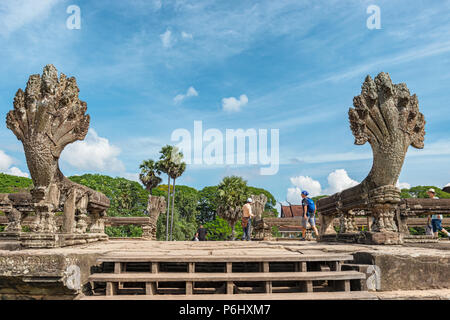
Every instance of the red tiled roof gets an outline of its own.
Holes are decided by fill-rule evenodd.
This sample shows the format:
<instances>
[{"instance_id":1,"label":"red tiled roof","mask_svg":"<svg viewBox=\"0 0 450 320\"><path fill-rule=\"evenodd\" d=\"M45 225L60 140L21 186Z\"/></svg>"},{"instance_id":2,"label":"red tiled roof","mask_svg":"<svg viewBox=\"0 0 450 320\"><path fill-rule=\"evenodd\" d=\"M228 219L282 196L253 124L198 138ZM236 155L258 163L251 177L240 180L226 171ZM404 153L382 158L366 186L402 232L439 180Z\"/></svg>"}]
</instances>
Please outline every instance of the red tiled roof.
<instances>
[{"instance_id":1,"label":"red tiled roof","mask_svg":"<svg viewBox=\"0 0 450 320\"><path fill-rule=\"evenodd\" d=\"M303 210L301 205L293 205L289 206L281 206L282 215L280 216L288 218L291 217L301 217L303 214Z\"/></svg>"}]
</instances>

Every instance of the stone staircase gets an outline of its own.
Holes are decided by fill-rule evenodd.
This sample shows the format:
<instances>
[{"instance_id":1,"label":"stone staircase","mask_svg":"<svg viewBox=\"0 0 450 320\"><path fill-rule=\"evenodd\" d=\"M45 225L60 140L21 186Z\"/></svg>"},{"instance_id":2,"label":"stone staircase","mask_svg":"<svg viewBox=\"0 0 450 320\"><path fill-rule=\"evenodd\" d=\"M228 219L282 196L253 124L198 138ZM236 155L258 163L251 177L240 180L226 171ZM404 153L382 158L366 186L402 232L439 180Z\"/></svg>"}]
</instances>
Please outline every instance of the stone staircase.
<instances>
[{"instance_id":1,"label":"stone staircase","mask_svg":"<svg viewBox=\"0 0 450 320\"><path fill-rule=\"evenodd\" d=\"M438 243L439 241L439 239L434 237L430 235L404 235L404 243Z\"/></svg>"},{"instance_id":2,"label":"stone staircase","mask_svg":"<svg viewBox=\"0 0 450 320\"><path fill-rule=\"evenodd\" d=\"M313 299L372 299L376 297L366 291L366 276L363 272L340 269L344 262L352 261L353 257L347 254L317 253L271 256L264 255L260 256L216 256L157 256L146 254L111 254L101 257L97 260L99 267L89 278L93 295L84 297L86 300L109 299L153 300L158 299L196 299L201 300L280 299L284 300Z\"/></svg>"}]
</instances>

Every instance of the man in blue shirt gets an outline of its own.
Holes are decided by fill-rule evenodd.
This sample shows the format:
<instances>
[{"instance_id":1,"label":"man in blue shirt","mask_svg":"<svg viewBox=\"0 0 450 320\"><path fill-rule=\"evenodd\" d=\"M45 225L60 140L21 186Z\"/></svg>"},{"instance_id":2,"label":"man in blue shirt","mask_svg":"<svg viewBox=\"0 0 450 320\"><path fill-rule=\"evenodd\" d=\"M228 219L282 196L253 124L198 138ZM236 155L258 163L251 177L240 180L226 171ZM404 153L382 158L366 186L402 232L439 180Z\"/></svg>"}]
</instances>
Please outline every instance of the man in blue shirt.
<instances>
[{"instance_id":1,"label":"man in blue shirt","mask_svg":"<svg viewBox=\"0 0 450 320\"><path fill-rule=\"evenodd\" d=\"M313 200L308 197L309 193L306 191L302 191L301 195L302 199L303 216L302 219L302 240L305 240L307 224L309 222L316 236L316 239L320 236L316 227L315 220L316 207Z\"/></svg>"},{"instance_id":2,"label":"man in blue shirt","mask_svg":"<svg viewBox=\"0 0 450 320\"><path fill-rule=\"evenodd\" d=\"M438 215L434 214L431 217L431 223L435 239L436 238L438 237L438 232L441 231L447 235L450 239L450 233L445 229L442 226L443 215L442 214ZM434 194L436 194L435 190L431 187L427 192L428 196L433 199L440 199ZM428 223L429 225L430 216L428 216Z\"/></svg>"}]
</instances>

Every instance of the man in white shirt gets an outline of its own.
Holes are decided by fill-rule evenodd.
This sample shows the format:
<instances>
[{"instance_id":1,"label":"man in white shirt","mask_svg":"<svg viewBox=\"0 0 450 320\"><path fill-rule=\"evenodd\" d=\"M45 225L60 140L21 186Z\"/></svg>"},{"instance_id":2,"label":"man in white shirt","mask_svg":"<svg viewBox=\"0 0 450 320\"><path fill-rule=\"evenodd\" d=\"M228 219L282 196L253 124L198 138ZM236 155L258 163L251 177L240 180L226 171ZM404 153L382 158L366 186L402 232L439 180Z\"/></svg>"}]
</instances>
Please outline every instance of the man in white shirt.
<instances>
[{"instance_id":1,"label":"man in white shirt","mask_svg":"<svg viewBox=\"0 0 450 320\"><path fill-rule=\"evenodd\" d=\"M450 238L450 233L445 229L442 226L443 215L442 214L438 215L434 214L431 217L431 223L434 235L434 237L438 238L438 232L441 231L444 233ZM435 190L431 187L427 192L428 196L433 199L440 199L434 194L436 194ZM430 219L430 216L428 216L428 223Z\"/></svg>"},{"instance_id":2,"label":"man in white shirt","mask_svg":"<svg viewBox=\"0 0 450 320\"><path fill-rule=\"evenodd\" d=\"M252 203L253 202L252 198L247 198L247 203L243 206L242 225L244 233L243 236L243 240L251 241L251 219L255 216L252 212L251 202Z\"/></svg>"}]
</instances>

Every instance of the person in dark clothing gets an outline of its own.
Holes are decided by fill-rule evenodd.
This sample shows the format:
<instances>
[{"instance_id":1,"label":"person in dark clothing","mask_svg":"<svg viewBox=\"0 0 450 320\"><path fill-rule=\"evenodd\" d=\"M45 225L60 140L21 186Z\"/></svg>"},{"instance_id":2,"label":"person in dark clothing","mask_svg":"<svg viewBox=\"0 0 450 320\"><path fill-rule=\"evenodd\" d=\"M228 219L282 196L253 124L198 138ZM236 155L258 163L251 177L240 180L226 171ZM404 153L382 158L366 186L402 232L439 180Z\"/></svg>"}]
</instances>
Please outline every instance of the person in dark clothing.
<instances>
[{"instance_id":1,"label":"person in dark clothing","mask_svg":"<svg viewBox=\"0 0 450 320\"><path fill-rule=\"evenodd\" d=\"M206 241L207 228L206 230L203 226L204 225L200 225L199 229L197 231L196 236L199 240L200 241Z\"/></svg>"}]
</instances>

